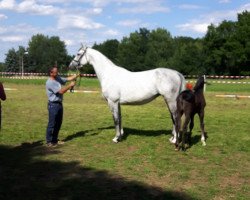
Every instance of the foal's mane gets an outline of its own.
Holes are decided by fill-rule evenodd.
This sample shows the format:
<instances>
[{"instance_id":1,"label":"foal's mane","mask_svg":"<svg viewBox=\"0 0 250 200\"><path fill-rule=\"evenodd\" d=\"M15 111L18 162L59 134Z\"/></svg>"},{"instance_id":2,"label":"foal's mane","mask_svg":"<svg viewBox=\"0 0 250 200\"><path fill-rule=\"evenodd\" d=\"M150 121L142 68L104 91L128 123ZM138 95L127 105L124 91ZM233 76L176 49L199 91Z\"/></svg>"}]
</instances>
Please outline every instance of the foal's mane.
<instances>
[{"instance_id":1,"label":"foal's mane","mask_svg":"<svg viewBox=\"0 0 250 200\"><path fill-rule=\"evenodd\" d=\"M193 89L195 92L200 91L198 90L203 90L205 82L204 79L204 77L203 76L199 77L199 78L196 83L196 84Z\"/></svg>"}]
</instances>

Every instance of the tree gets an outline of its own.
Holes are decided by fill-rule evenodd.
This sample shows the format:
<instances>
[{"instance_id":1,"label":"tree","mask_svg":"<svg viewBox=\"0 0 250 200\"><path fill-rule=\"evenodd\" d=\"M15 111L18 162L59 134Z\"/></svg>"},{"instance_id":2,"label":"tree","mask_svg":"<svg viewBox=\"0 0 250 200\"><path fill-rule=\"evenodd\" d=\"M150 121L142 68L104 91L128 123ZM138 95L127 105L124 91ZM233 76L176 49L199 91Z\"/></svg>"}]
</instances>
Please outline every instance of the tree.
<instances>
[{"instance_id":1,"label":"tree","mask_svg":"<svg viewBox=\"0 0 250 200\"><path fill-rule=\"evenodd\" d=\"M124 37L121 42L118 48L118 57L119 65L120 65L132 71L141 71L145 69L145 56L147 52L148 48L148 45L147 47L150 31L145 28L141 28L140 30L133 33L131 33L129 37Z\"/></svg>"},{"instance_id":2,"label":"tree","mask_svg":"<svg viewBox=\"0 0 250 200\"><path fill-rule=\"evenodd\" d=\"M116 64L118 64L118 60L117 55L118 51L119 41L115 39L111 40L108 40L104 42L101 44L94 44L92 48L97 50L101 52L102 53Z\"/></svg>"},{"instance_id":3,"label":"tree","mask_svg":"<svg viewBox=\"0 0 250 200\"><path fill-rule=\"evenodd\" d=\"M237 62L239 63L240 70L240 73L243 75L249 75L250 73L250 67L249 69L250 63L250 13L249 11L245 11L239 14L238 15L238 20L237 25L236 36L235 40L238 41L238 45L240 48L241 49L238 48L236 52L235 52L238 59L237 58Z\"/></svg>"},{"instance_id":4,"label":"tree","mask_svg":"<svg viewBox=\"0 0 250 200\"><path fill-rule=\"evenodd\" d=\"M17 72L21 72L21 67L23 63L24 67L24 72L47 72L47 69L51 66L58 65L61 69L62 72L67 70L66 66L70 63L72 57L68 55L64 42L60 41L60 38L56 36L49 37L41 34L33 35L29 42L27 50L24 48L26 47L19 46L19 50L15 51L14 47L7 52L5 61L6 71ZM25 54L28 50L28 55Z\"/></svg>"},{"instance_id":5,"label":"tree","mask_svg":"<svg viewBox=\"0 0 250 200\"><path fill-rule=\"evenodd\" d=\"M250 63L250 12L246 11L238 15L238 21L234 22L230 21L224 21L218 26L210 25L206 34L204 38L204 54L206 55L205 64L206 69L208 73L223 74L233 75L248 74L250 73L249 67Z\"/></svg>"},{"instance_id":6,"label":"tree","mask_svg":"<svg viewBox=\"0 0 250 200\"><path fill-rule=\"evenodd\" d=\"M13 47L12 49L10 49L6 55L5 62L6 71L9 72L20 72L20 59L17 53Z\"/></svg>"},{"instance_id":7,"label":"tree","mask_svg":"<svg viewBox=\"0 0 250 200\"><path fill-rule=\"evenodd\" d=\"M149 35L147 51L145 57L145 63L146 69L150 69L160 67L167 67L169 59L173 56L174 51L173 40L170 33L167 30L160 28L157 29L152 31Z\"/></svg>"},{"instance_id":8,"label":"tree","mask_svg":"<svg viewBox=\"0 0 250 200\"><path fill-rule=\"evenodd\" d=\"M5 68L5 64L1 62L0 63L0 70L1 72L6 71Z\"/></svg>"},{"instance_id":9,"label":"tree","mask_svg":"<svg viewBox=\"0 0 250 200\"><path fill-rule=\"evenodd\" d=\"M66 63L69 63L67 52L64 42L60 41L59 37L55 36L50 37L50 38L41 34L38 34L33 36L29 42L29 47L28 47L30 62L30 66L29 70L35 72L47 72L47 69L51 66L58 66L62 69L60 70L66 71Z\"/></svg>"},{"instance_id":10,"label":"tree","mask_svg":"<svg viewBox=\"0 0 250 200\"><path fill-rule=\"evenodd\" d=\"M174 54L169 61L169 68L172 68L182 73L187 75L190 74L203 74L204 70L202 66L202 58L203 60L202 51L202 45L201 40L195 39L188 37L177 37L175 38L174 39Z\"/></svg>"}]
</instances>

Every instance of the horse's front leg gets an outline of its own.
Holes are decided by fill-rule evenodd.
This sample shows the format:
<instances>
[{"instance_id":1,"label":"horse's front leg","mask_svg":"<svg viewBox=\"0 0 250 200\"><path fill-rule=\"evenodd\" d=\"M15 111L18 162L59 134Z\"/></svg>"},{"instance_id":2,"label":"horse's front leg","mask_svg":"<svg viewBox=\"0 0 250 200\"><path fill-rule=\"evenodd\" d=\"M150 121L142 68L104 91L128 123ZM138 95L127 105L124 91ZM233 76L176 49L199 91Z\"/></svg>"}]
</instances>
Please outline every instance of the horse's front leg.
<instances>
[{"instance_id":1,"label":"horse's front leg","mask_svg":"<svg viewBox=\"0 0 250 200\"><path fill-rule=\"evenodd\" d=\"M116 132L116 136L113 138L113 142L118 143L120 141L123 134L123 129L121 127L121 112L120 103L118 102L113 102L109 100L108 99L108 103L113 116L114 123Z\"/></svg>"}]
</instances>

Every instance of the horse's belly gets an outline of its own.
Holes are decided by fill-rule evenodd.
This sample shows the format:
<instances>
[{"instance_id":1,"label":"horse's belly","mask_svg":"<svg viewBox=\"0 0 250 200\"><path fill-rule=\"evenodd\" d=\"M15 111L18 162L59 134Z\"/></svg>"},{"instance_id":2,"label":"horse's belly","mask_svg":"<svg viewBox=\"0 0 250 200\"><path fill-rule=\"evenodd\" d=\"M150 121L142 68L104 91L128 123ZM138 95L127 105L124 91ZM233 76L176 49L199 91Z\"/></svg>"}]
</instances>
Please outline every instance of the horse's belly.
<instances>
[{"instance_id":1,"label":"horse's belly","mask_svg":"<svg viewBox=\"0 0 250 200\"><path fill-rule=\"evenodd\" d=\"M134 105L140 105L148 103L155 99L155 98L159 96L159 94L142 95L140 95L135 93L133 94L129 94L125 95L121 94L120 101L121 104Z\"/></svg>"}]
</instances>

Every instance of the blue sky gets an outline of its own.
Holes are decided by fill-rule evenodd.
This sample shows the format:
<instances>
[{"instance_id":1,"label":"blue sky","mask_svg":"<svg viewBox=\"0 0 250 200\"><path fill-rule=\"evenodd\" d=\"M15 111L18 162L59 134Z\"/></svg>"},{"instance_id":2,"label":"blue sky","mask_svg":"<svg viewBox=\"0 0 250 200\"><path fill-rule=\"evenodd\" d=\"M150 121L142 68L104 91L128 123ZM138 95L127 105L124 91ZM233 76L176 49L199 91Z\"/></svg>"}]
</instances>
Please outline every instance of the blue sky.
<instances>
[{"instance_id":1,"label":"blue sky","mask_svg":"<svg viewBox=\"0 0 250 200\"><path fill-rule=\"evenodd\" d=\"M28 43L32 36L39 33L50 36L58 36L65 42L69 54L75 54L81 43L91 46L95 42L99 43L109 39L117 39L119 40L140 28L144 27L150 30L155 29L159 27L167 29L173 36L189 36L195 38L204 36L208 25L212 23L216 25L224 20L237 20L237 14L245 10L250 11L250 0L150 0L50 0L0 0L0 62L4 61L5 55L9 49L13 48L17 49L19 45L27 47Z\"/></svg>"}]
</instances>

